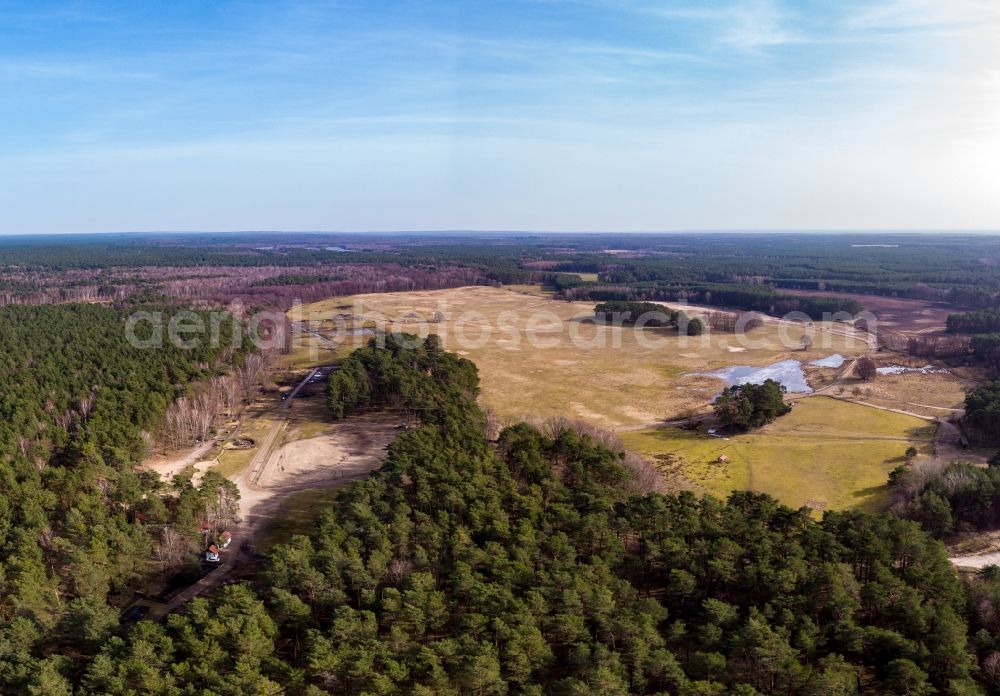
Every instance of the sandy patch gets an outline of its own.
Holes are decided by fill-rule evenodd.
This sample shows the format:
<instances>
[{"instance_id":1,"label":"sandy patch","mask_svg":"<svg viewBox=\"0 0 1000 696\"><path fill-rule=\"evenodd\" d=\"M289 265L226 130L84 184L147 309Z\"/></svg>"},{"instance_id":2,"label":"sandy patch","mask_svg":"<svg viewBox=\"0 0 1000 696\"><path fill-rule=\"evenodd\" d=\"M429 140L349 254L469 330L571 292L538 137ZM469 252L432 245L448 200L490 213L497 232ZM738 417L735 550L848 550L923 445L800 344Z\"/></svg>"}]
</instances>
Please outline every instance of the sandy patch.
<instances>
[{"instance_id":1,"label":"sandy patch","mask_svg":"<svg viewBox=\"0 0 1000 696\"><path fill-rule=\"evenodd\" d=\"M607 419L603 416L590 410L582 404L577 402L572 402L567 404L575 415L589 421L604 424Z\"/></svg>"},{"instance_id":2,"label":"sandy patch","mask_svg":"<svg viewBox=\"0 0 1000 696\"><path fill-rule=\"evenodd\" d=\"M399 417L389 414L366 414L333 424L330 433L285 444L272 453L269 462L257 481L257 486L268 489L280 489L287 493L289 488L300 489L336 483L340 480L358 478L378 468L384 458L386 445L399 433Z\"/></svg>"},{"instance_id":3,"label":"sandy patch","mask_svg":"<svg viewBox=\"0 0 1000 696\"><path fill-rule=\"evenodd\" d=\"M216 460L203 460L204 455L208 453L216 443L212 440L195 446L164 454L157 455L147 458L143 463L144 468L158 473L164 479L168 481L174 476L188 467L193 466L201 471L216 463Z\"/></svg>"}]
</instances>

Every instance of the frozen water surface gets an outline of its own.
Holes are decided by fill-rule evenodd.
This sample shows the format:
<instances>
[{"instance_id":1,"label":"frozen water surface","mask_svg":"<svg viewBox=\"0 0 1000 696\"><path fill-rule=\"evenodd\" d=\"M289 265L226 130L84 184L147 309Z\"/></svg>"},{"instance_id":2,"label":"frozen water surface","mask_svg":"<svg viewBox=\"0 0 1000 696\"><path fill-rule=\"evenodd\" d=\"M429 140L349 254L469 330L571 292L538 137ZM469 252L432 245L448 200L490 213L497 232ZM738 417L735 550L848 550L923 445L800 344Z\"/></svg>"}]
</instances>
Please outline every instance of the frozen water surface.
<instances>
[{"instance_id":1,"label":"frozen water surface","mask_svg":"<svg viewBox=\"0 0 1000 696\"><path fill-rule=\"evenodd\" d=\"M811 366L826 368L839 368L845 363L845 357L839 354L835 354L824 358L815 360L810 363Z\"/></svg>"},{"instance_id":2,"label":"frozen water surface","mask_svg":"<svg viewBox=\"0 0 1000 696\"><path fill-rule=\"evenodd\" d=\"M918 373L922 374L937 373L947 373L947 370L943 368L937 368L932 365L926 365L922 367L909 367L898 365L891 365L877 368L876 373L884 375L892 375L908 373Z\"/></svg>"},{"instance_id":3,"label":"frozen water surface","mask_svg":"<svg viewBox=\"0 0 1000 696\"><path fill-rule=\"evenodd\" d=\"M747 384L760 384L769 379L773 380L784 386L789 393L809 393L813 391L806 380L801 361L790 359L771 364L765 367L735 366L697 375L718 378L724 380L728 386Z\"/></svg>"}]
</instances>

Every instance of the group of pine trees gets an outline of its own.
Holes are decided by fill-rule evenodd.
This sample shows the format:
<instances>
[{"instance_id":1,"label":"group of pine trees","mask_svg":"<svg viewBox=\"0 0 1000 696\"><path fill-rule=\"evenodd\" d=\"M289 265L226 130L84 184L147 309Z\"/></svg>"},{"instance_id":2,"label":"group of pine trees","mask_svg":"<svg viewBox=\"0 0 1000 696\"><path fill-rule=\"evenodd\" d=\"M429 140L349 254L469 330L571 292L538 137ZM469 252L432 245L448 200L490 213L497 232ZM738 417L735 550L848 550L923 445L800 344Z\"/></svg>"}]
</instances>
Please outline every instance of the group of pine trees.
<instances>
[{"instance_id":1,"label":"group of pine trees","mask_svg":"<svg viewBox=\"0 0 1000 696\"><path fill-rule=\"evenodd\" d=\"M784 401L785 388L774 380L768 379L760 384L746 384L729 386L713 401L713 408L717 419L724 428L742 431L760 427L772 422L777 418L790 412L792 407Z\"/></svg>"},{"instance_id":2,"label":"group of pine trees","mask_svg":"<svg viewBox=\"0 0 1000 696\"><path fill-rule=\"evenodd\" d=\"M951 314L946 321L946 330L950 333L977 334L988 334L1000 331L1000 311L988 309Z\"/></svg>"},{"instance_id":3,"label":"group of pine trees","mask_svg":"<svg viewBox=\"0 0 1000 696\"><path fill-rule=\"evenodd\" d=\"M956 354L963 355L971 354L976 363L989 367L995 374L1000 372L1000 312L991 308L948 315L946 329L948 333L962 335L953 338L965 340Z\"/></svg>"},{"instance_id":4,"label":"group of pine trees","mask_svg":"<svg viewBox=\"0 0 1000 696\"><path fill-rule=\"evenodd\" d=\"M235 516L237 492L227 479L208 475L196 486L187 475L164 484L157 474L138 469L151 436L176 398L183 395L193 381L210 378L239 356L226 330L217 343L207 341L184 350L168 343L155 349L137 348L126 339L126 314L97 304L0 308L0 692L54 694L69 692L51 685L78 675L82 664L119 632L120 602L151 572L170 574L194 559L201 528L207 523L227 524Z\"/></svg>"},{"instance_id":5,"label":"group of pine trees","mask_svg":"<svg viewBox=\"0 0 1000 696\"><path fill-rule=\"evenodd\" d=\"M653 302L609 301L597 304L595 308L595 318L603 323L620 326L625 325L638 325L652 327L666 327L676 329L685 335L698 336L704 332L705 325L702 319L697 317L689 317L683 312L671 309L662 304Z\"/></svg>"},{"instance_id":6,"label":"group of pine trees","mask_svg":"<svg viewBox=\"0 0 1000 696\"><path fill-rule=\"evenodd\" d=\"M852 316L862 311L862 304L855 299L833 296L788 295L779 293L770 285L686 284L647 282L630 282L628 273L611 272L607 274L608 281L596 285L564 289L561 296L570 300L596 300L611 306L646 305L664 301L682 301L694 304L741 309L778 316L796 312L815 320Z\"/></svg>"},{"instance_id":7,"label":"group of pine trees","mask_svg":"<svg viewBox=\"0 0 1000 696\"><path fill-rule=\"evenodd\" d=\"M493 445L483 436L483 416L476 405L475 365L441 351L437 343L400 336L364 348L349 359L371 406L409 408L423 425L399 433L381 470L348 489L311 532L273 549L257 587L233 585L161 625L144 623L105 643L95 657L73 665L60 658L46 658L35 676L52 687L97 694L466 694L649 695L808 694L981 694L994 672L976 669L977 659L1000 672L999 625L984 608L1000 607L998 583L985 578L967 595L941 547L913 522L855 512L826 514L821 522L754 493L736 493L725 503L710 497L628 493L629 471L620 456L570 427L545 434L526 424L508 427ZM972 601L979 607L971 644L965 616Z\"/></svg>"},{"instance_id":8,"label":"group of pine trees","mask_svg":"<svg viewBox=\"0 0 1000 696\"><path fill-rule=\"evenodd\" d=\"M821 522L757 493L734 493L727 502L691 494L637 493L623 456L569 426L544 433L525 423L505 428L493 444L485 438L475 364L442 350L436 337L382 336L351 355L330 383L328 398L335 416L371 407L406 409L420 426L399 432L380 471L348 488L309 534L273 548L259 577L251 585L231 585L160 624L143 621L123 629L97 599L108 596L108 558L137 562L150 543L143 521L157 519L142 488L113 495L102 483L113 469L89 472L77 462L49 466L76 482L74 489L37 481L35 490L53 492L42 504L43 526L27 526L23 505L5 543L0 681L11 692L45 694L401 694L712 695L795 694L981 694L1000 685L1000 581L988 574L967 588L958 580L941 545L911 521L856 512L826 513ZM182 477L180 498L169 514L195 516L204 502ZM57 568L67 586L55 588L54 558L77 564ZM108 555L130 538L129 555ZM135 571L114 565L115 581ZM36 543L54 523L48 545ZM73 540L87 538L91 546L72 548ZM202 487L226 487L208 476ZM51 605L55 596L65 596L65 608Z\"/></svg>"}]
</instances>

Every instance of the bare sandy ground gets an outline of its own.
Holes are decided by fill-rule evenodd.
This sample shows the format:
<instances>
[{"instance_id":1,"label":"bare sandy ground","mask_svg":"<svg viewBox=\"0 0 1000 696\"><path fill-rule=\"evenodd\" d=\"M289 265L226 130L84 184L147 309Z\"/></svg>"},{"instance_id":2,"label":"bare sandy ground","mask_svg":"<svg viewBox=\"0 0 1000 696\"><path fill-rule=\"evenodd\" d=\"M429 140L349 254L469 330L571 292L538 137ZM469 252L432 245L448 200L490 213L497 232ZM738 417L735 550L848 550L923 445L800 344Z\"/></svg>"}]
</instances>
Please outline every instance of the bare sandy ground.
<instances>
[{"instance_id":1,"label":"bare sandy ground","mask_svg":"<svg viewBox=\"0 0 1000 696\"><path fill-rule=\"evenodd\" d=\"M212 591L227 581L236 577L255 559L257 539L270 520L281 513L281 502L285 497L301 491L362 479L381 466L386 454L386 447L399 432L399 417L390 413L371 413L352 417L329 425L329 431L319 436L290 442L275 448L274 444L286 425L285 419L276 419L261 446L258 459L233 479L239 489L242 520L233 530L235 544L224 553L223 566L207 575L165 604L152 603L149 619L154 620L179 609L200 594ZM173 465L197 457L194 451L174 458Z\"/></svg>"},{"instance_id":2,"label":"bare sandy ground","mask_svg":"<svg viewBox=\"0 0 1000 696\"><path fill-rule=\"evenodd\" d=\"M162 454L158 454L148 457L143 463L144 468L155 471L165 478L169 478L185 468L202 460L204 454L208 452L214 444L211 440L197 445Z\"/></svg>"},{"instance_id":3,"label":"bare sandy ground","mask_svg":"<svg viewBox=\"0 0 1000 696\"><path fill-rule=\"evenodd\" d=\"M191 447L168 453L155 455L146 459L143 463L144 468L157 472L164 480L168 481L174 476L190 466L194 466L200 473L216 464L215 460L204 460L205 455L216 445L212 440Z\"/></svg>"},{"instance_id":4,"label":"bare sandy ground","mask_svg":"<svg viewBox=\"0 0 1000 696\"><path fill-rule=\"evenodd\" d=\"M398 433L399 418L393 414L376 412L352 417L330 425L328 432L318 436L286 443L273 450L255 477L251 467L236 479L241 495L241 507L245 521L243 525L255 528L280 509L280 500L287 495L302 491L360 479L380 467L386 453L386 447Z\"/></svg>"},{"instance_id":5,"label":"bare sandy ground","mask_svg":"<svg viewBox=\"0 0 1000 696\"><path fill-rule=\"evenodd\" d=\"M1000 551L990 553L961 556L954 556L949 558L952 564L959 568L975 569L978 570L990 565L1000 565Z\"/></svg>"}]
</instances>

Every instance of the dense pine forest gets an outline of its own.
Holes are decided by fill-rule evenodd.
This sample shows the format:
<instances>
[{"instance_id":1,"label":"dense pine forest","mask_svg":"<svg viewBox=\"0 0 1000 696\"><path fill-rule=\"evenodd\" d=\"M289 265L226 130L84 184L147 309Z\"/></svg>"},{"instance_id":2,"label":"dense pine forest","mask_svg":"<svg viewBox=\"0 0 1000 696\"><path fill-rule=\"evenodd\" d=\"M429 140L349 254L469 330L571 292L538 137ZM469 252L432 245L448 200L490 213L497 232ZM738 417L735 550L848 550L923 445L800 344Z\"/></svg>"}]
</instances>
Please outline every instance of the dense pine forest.
<instances>
[{"instance_id":1,"label":"dense pine forest","mask_svg":"<svg viewBox=\"0 0 1000 696\"><path fill-rule=\"evenodd\" d=\"M239 375L260 369L260 358L229 339L241 334L229 317L220 342L139 350L126 341L126 318L133 309L219 308L238 298L249 308L290 306L291 301L354 293L523 282L547 284L557 299L600 301L597 312L613 318L659 306L647 302L679 300L767 312L857 312L865 302L836 292L916 297L989 310L956 315L948 324L982 364L998 365L995 313L1000 284L991 241L923 238L900 235L898 247L855 247L875 238L850 236L833 245L795 234L779 244L756 237L717 236L699 246L680 236L621 238L604 239L526 235L489 245L469 236L293 236L277 246L265 236L240 236L4 241L0 283L0 386L0 692L15 694L674 694L1000 694L1000 577L993 571L960 580L935 537L996 527L1000 502L999 469L957 464L931 475L899 468L890 479L895 501L888 515L792 510L763 495L739 492L728 499L657 493L616 441L570 423L514 424L487 440L475 364L443 350L438 337L386 336L342 360L326 385L330 419L386 408L406 416L381 471L347 489L309 534L272 548L250 584L231 584L159 622L120 623L121 607L150 574L188 576L205 529L220 529L237 515L235 485L216 472L164 481L138 467L152 441L214 387L238 396ZM989 442L997 442L997 384L970 391L967 421ZM759 414L738 400L732 396L733 429L755 427L787 411L776 391ZM206 436L213 420L208 406L203 424L170 435L178 443Z\"/></svg>"},{"instance_id":2,"label":"dense pine forest","mask_svg":"<svg viewBox=\"0 0 1000 696\"><path fill-rule=\"evenodd\" d=\"M977 657L993 665L1000 627L992 617L1000 599L1000 581L990 576L963 587L940 546L913 522L858 513L826 513L821 522L762 495L738 492L726 502L685 493L667 496L636 491L622 454L565 425L543 432L525 423L506 428L494 444L484 439L474 364L440 350L436 341L397 336L359 351L349 359L351 378L369 406L404 408L419 414L423 425L398 435L381 470L346 491L311 533L274 549L257 584L229 586L213 600L198 599L163 625L146 622L101 642L94 656L76 660L52 655L37 662L25 681L39 692L113 694L221 693L482 694L976 694L992 683L990 670L977 671ZM332 382L331 404L347 393L344 383ZM343 411L362 407L356 398Z\"/></svg>"},{"instance_id":3,"label":"dense pine forest","mask_svg":"<svg viewBox=\"0 0 1000 696\"><path fill-rule=\"evenodd\" d=\"M50 674L70 677L119 630L119 610L110 602L152 571L152 552L171 537L178 545L197 538L207 510L234 496L233 485L218 475L207 476L195 487L187 477L165 487L155 473L139 471L137 467L169 406L195 382L225 370L241 358L233 343L232 318L217 344L206 342L182 350L168 343L156 350L133 347L126 338L126 313L94 304L0 308L0 618L0 682L7 693L63 693L58 686L47 685Z\"/></svg>"}]
</instances>

